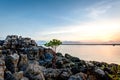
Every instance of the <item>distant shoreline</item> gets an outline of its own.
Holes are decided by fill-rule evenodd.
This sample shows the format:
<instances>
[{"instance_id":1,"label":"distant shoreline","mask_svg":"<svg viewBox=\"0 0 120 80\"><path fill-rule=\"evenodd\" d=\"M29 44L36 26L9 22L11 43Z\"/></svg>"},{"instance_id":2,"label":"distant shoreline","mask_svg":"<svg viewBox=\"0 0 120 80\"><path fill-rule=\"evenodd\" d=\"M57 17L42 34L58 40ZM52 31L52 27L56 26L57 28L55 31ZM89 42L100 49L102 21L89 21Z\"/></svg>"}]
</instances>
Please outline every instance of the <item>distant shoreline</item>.
<instances>
[{"instance_id":1,"label":"distant shoreline","mask_svg":"<svg viewBox=\"0 0 120 80\"><path fill-rule=\"evenodd\" d=\"M110 45L115 46L119 46L120 44L60 44L63 45ZM45 44L41 44L39 45L43 45Z\"/></svg>"},{"instance_id":2,"label":"distant shoreline","mask_svg":"<svg viewBox=\"0 0 120 80\"><path fill-rule=\"evenodd\" d=\"M64 45L111 45L116 46L120 45L120 44L61 44Z\"/></svg>"}]
</instances>

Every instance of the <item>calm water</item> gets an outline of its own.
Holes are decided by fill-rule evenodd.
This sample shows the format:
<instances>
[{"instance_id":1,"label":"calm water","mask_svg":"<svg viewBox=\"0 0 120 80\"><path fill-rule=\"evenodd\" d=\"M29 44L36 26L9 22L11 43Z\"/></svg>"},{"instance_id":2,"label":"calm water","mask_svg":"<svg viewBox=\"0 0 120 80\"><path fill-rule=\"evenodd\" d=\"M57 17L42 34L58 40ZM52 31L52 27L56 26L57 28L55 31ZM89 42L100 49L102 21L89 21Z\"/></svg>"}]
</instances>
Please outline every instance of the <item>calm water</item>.
<instances>
[{"instance_id":1,"label":"calm water","mask_svg":"<svg viewBox=\"0 0 120 80\"><path fill-rule=\"evenodd\" d=\"M59 52L63 53L63 55L66 53L68 53L72 55L73 56L79 57L81 59L86 60L90 61L88 60L94 61L92 60L96 61L100 61L101 63L101 61L109 63L115 63L120 64L120 46L105 45L62 45L58 47L57 50Z\"/></svg>"}]
</instances>

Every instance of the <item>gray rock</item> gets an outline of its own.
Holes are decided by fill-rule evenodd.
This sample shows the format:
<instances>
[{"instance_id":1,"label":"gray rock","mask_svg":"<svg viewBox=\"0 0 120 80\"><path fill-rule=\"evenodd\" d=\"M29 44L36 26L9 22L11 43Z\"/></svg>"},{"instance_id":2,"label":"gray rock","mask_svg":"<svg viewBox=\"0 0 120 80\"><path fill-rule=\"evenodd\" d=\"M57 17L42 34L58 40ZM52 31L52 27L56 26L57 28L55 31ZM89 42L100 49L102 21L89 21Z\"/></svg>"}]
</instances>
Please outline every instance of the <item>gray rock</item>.
<instances>
[{"instance_id":1,"label":"gray rock","mask_svg":"<svg viewBox=\"0 0 120 80\"><path fill-rule=\"evenodd\" d=\"M25 71L27 69L28 65L28 59L26 54L20 54L20 60L18 66L19 71Z\"/></svg>"},{"instance_id":2,"label":"gray rock","mask_svg":"<svg viewBox=\"0 0 120 80\"><path fill-rule=\"evenodd\" d=\"M50 79L50 80L54 79L59 80L67 80L72 73L71 72L69 69L56 69L48 68L43 71L43 72L46 79Z\"/></svg>"},{"instance_id":3,"label":"gray rock","mask_svg":"<svg viewBox=\"0 0 120 80\"><path fill-rule=\"evenodd\" d=\"M67 80L87 80L87 75L81 72L79 73L78 73L74 75L70 76L71 77Z\"/></svg>"},{"instance_id":4,"label":"gray rock","mask_svg":"<svg viewBox=\"0 0 120 80\"><path fill-rule=\"evenodd\" d=\"M6 67L11 73L15 73L15 66L13 61L13 57L11 56L6 56L5 59L5 63Z\"/></svg>"},{"instance_id":5,"label":"gray rock","mask_svg":"<svg viewBox=\"0 0 120 80\"><path fill-rule=\"evenodd\" d=\"M45 79L41 70L41 68L38 63L39 62L34 61L36 62L30 63L29 64L25 72L25 76L29 78L31 80L37 80L35 79L40 80L45 80Z\"/></svg>"},{"instance_id":6,"label":"gray rock","mask_svg":"<svg viewBox=\"0 0 120 80\"><path fill-rule=\"evenodd\" d=\"M4 60L1 60L0 58L0 80L4 80L4 72L6 68Z\"/></svg>"},{"instance_id":7,"label":"gray rock","mask_svg":"<svg viewBox=\"0 0 120 80\"><path fill-rule=\"evenodd\" d=\"M105 72L103 70L98 68L98 69L95 70L96 73L102 76L105 76Z\"/></svg>"}]
</instances>

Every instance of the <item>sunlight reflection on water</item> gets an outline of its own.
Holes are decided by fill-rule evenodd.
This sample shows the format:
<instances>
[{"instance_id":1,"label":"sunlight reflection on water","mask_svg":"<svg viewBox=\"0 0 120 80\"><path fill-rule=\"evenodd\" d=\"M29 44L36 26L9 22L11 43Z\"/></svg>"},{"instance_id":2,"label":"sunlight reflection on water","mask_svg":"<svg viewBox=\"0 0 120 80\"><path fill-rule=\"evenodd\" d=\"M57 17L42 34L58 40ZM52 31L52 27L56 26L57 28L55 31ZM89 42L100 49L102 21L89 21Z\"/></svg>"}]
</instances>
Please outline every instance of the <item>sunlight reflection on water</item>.
<instances>
[{"instance_id":1,"label":"sunlight reflection on water","mask_svg":"<svg viewBox=\"0 0 120 80\"><path fill-rule=\"evenodd\" d=\"M115 63L120 64L120 46L116 46L106 45L62 45L58 47L57 50L57 51L62 53L64 55L66 53L68 53L72 55L73 56L79 57L81 59L86 60L90 61L88 60L94 61L92 60L97 61L111 63Z\"/></svg>"}]
</instances>

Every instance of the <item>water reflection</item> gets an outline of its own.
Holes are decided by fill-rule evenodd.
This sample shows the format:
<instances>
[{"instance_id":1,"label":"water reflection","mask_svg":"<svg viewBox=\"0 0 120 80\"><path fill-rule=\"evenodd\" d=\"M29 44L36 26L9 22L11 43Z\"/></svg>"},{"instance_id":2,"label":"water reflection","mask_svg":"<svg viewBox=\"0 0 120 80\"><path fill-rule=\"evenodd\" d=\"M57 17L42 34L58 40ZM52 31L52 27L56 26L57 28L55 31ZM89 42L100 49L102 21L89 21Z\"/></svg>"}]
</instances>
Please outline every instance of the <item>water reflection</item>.
<instances>
[{"instance_id":1,"label":"water reflection","mask_svg":"<svg viewBox=\"0 0 120 80\"><path fill-rule=\"evenodd\" d=\"M65 53L68 53L72 55L73 56L79 57L81 59L86 60L90 61L88 60L93 60L103 62L101 61L109 63L115 63L120 64L120 46L116 46L104 45L61 45L61 46L57 48L58 52L62 52L64 56Z\"/></svg>"}]
</instances>

